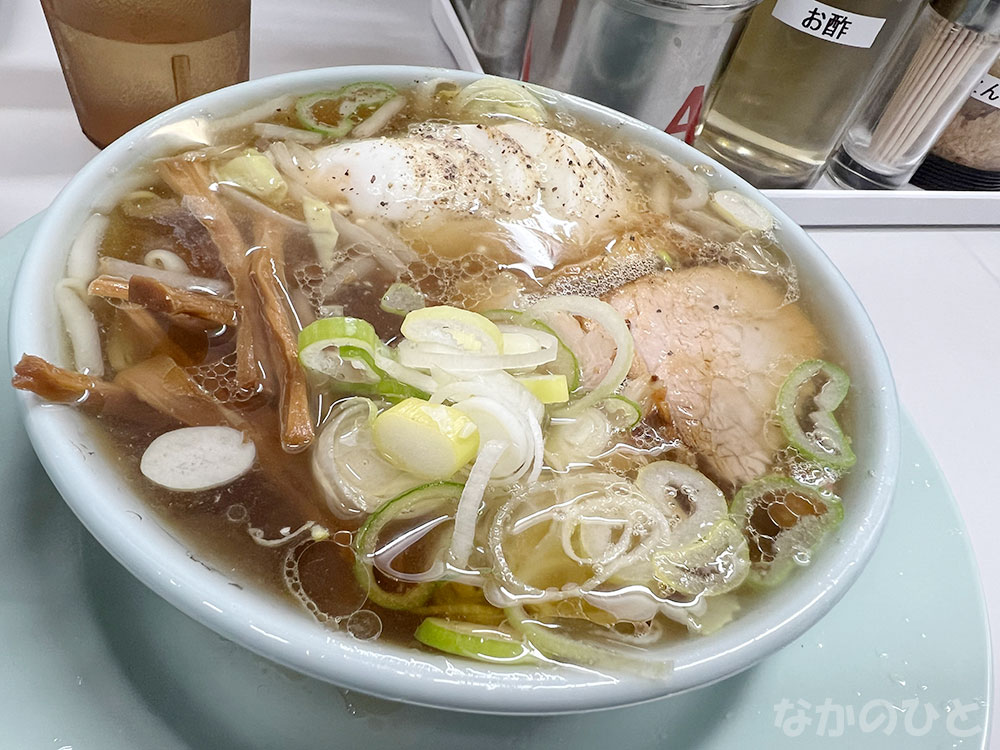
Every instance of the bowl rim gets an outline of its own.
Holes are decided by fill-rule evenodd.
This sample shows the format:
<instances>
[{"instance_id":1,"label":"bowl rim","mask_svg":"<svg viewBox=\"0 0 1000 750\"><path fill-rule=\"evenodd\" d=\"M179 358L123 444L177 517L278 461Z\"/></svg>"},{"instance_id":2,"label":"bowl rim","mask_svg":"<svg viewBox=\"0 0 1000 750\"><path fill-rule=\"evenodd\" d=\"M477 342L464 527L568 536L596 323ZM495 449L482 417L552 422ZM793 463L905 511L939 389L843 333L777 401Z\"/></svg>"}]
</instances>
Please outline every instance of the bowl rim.
<instances>
[{"instance_id":1,"label":"bowl rim","mask_svg":"<svg viewBox=\"0 0 1000 750\"><path fill-rule=\"evenodd\" d=\"M849 588L874 551L889 510L899 462L900 430L896 393L886 354L859 299L824 252L775 205L729 170L688 145L640 121L584 99L537 87L580 115L629 132L640 144L688 164L709 164L715 171L713 182L751 195L777 218L784 246L791 244L796 263L807 258L837 303L847 310L864 346L867 368L881 386L873 396L879 434L874 436L872 502L856 533L834 545L823 579L806 569L770 611L770 627L739 635L750 624L739 618L717 634L710 654L693 646L694 657L662 681L624 675L606 675L582 668L495 668L380 642L361 642L340 631L330 630L269 593L239 586L199 560L149 513L146 522L131 520L143 507L119 476L90 476L95 460L74 444L87 438L85 420L70 407L43 404L34 395L18 392L18 403L28 434L46 471L74 513L106 549L137 578L182 611L218 633L270 659L314 677L380 697L436 708L485 713L518 714L568 713L630 705L705 686L742 671L798 637L828 611ZM12 362L35 350L52 332L39 308L37 291L63 257L74 228L93 210L105 183L125 165L140 161L151 136L173 122L214 112L234 112L282 93L300 93L359 80L387 80L398 85L442 76L462 83L481 78L481 74L433 67L384 65L335 67L293 72L250 81L185 102L135 128L94 157L59 193L40 223L18 271L11 300L9 343Z\"/></svg>"}]
</instances>

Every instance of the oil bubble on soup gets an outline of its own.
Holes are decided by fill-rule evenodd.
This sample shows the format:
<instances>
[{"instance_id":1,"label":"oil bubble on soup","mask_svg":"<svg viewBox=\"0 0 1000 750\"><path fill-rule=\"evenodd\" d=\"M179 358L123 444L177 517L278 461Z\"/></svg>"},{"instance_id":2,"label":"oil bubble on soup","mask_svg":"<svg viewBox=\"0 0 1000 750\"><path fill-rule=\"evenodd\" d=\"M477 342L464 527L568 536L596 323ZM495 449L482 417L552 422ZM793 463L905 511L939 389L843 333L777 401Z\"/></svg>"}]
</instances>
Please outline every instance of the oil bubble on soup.
<instances>
[{"instance_id":1,"label":"oil bubble on soup","mask_svg":"<svg viewBox=\"0 0 1000 750\"><path fill-rule=\"evenodd\" d=\"M851 382L812 316L765 208L733 191L714 188L712 171L645 150L521 84L486 78L465 86L438 80L402 88L370 82L275 100L210 123L211 142L156 160L147 185L123 194L111 211L90 217L73 243L55 297L66 331L67 359L52 364L27 351L15 368L14 386L83 411L101 426L105 444L138 494L202 556L235 571L241 581L273 590L321 622L360 640L380 639L496 664L561 663L662 678L671 668L654 649L679 639L708 637L805 566L845 513L836 486L854 462L843 403Z\"/></svg>"}]
</instances>

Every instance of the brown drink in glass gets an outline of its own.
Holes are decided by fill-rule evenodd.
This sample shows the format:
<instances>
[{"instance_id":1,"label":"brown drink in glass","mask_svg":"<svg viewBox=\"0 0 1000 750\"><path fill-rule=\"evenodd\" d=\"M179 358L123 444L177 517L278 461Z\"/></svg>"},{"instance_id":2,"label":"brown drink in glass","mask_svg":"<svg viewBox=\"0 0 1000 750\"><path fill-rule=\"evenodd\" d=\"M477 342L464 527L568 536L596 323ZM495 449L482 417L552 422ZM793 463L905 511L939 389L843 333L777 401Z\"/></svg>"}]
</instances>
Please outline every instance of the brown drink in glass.
<instances>
[{"instance_id":1,"label":"brown drink in glass","mask_svg":"<svg viewBox=\"0 0 1000 750\"><path fill-rule=\"evenodd\" d=\"M189 98L248 79L249 67L250 0L41 0L72 100L84 134L102 148L139 123Z\"/></svg>"}]
</instances>

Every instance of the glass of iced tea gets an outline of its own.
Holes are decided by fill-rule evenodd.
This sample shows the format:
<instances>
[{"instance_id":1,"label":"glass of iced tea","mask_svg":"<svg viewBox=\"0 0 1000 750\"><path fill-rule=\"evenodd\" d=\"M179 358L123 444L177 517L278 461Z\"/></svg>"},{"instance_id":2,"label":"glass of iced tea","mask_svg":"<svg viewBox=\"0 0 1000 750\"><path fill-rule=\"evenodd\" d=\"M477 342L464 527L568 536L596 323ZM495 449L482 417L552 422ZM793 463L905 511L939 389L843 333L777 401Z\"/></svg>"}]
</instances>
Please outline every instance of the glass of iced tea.
<instances>
[{"instance_id":1,"label":"glass of iced tea","mask_svg":"<svg viewBox=\"0 0 1000 750\"><path fill-rule=\"evenodd\" d=\"M91 141L102 148L139 123L186 99L248 79L249 57L250 0L41 0L41 2L82 130Z\"/></svg>"}]
</instances>

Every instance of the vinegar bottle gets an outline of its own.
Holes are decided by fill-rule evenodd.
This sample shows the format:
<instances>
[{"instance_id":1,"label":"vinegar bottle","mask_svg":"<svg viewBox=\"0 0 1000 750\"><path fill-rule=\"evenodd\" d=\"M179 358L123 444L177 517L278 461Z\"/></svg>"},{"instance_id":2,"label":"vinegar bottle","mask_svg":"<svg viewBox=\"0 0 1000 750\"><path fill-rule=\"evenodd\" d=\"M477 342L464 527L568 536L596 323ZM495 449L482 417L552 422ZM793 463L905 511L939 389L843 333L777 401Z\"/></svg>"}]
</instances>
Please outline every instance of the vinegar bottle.
<instances>
[{"instance_id":1,"label":"vinegar bottle","mask_svg":"<svg viewBox=\"0 0 1000 750\"><path fill-rule=\"evenodd\" d=\"M765 0L753 13L746 30L707 107L704 125L695 146L711 155L760 188L810 187L817 181L864 94L927 0L830 0L833 5L812 0Z\"/></svg>"}]
</instances>

